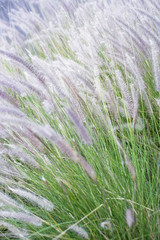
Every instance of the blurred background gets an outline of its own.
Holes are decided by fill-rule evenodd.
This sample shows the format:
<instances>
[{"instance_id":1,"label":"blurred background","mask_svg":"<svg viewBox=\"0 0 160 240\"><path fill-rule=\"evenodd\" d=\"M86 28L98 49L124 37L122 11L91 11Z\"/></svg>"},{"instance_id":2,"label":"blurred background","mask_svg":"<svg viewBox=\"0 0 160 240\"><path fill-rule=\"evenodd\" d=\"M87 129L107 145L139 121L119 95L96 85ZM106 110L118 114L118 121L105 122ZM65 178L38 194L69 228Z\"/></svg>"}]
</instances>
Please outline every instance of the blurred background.
<instances>
[{"instance_id":1,"label":"blurred background","mask_svg":"<svg viewBox=\"0 0 160 240\"><path fill-rule=\"evenodd\" d=\"M0 19L6 22L9 22L10 18L9 16L9 12L14 11L12 10L17 10L18 8L19 7L25 9L27 11L31 11L31 9L29 5L30 1L31 0L4 0L0 0ZM33 3L33 5L36 11L40 13L39 8L37 3Z\"/></svg>"}]
</instances>

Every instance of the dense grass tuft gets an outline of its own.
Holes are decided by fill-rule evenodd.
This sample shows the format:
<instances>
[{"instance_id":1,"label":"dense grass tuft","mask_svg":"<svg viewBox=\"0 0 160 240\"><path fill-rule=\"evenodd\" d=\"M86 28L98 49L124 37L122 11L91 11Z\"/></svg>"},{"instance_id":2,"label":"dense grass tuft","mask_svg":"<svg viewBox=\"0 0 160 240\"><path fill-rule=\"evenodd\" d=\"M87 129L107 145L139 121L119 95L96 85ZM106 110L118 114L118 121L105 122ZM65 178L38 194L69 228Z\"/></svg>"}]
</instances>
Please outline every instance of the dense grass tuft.
<instances>
[{"instance_id":1,"label":"dense grass tuft","mask_svg":"<svg viewBox=\"0 0 160 240\"><path fill-rule=\"evenodd\" d=\"M30 0L30 12L18 8L17 12L10 13L11 25L2 31L0 55L0 230L0 239L30 239L34 240L61 239L90 239L94 240L107 239L123 240L154 239L159 239L159 196L160 150L160 40L160 9L156 0L141 1L137 0L126 1L120 0L112 0L109 5L106 0L79 1L73 0L55 2L51 0L39 1L38 13Z\"/></svg>"}]
</instances>

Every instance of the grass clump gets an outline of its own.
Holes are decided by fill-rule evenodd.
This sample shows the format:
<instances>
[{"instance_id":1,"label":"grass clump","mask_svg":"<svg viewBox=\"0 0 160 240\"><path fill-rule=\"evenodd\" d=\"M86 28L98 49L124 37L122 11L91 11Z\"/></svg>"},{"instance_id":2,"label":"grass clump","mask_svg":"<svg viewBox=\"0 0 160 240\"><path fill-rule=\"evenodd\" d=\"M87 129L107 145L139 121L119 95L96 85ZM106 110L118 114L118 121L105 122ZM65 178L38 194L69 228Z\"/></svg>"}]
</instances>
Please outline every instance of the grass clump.
<instances>
[{"instance_id":1,"label":"grass clump","mask_svg":"<svg viewBox=\"0 0 160 240\"><path fill-rule=\"evenodd\" d=\"M39 3L39 13L36 12L31 2L32 12L26 12L22 9L17 10L16 16L11 12L11 19L14 18L11 37L4 32L2 40L3 46L0 51L0 165L0 217L1 235L3 239L94 239L159 239L159 194L160 132L160 101L159 96L160 84L159 11L156 1L114 1L109 4L105 1L88 1L84 3L75 1L61 1L55 5L50 1ZM17 23L25 34L25 38L14 27Z\"/></svg>"}]
</instances>

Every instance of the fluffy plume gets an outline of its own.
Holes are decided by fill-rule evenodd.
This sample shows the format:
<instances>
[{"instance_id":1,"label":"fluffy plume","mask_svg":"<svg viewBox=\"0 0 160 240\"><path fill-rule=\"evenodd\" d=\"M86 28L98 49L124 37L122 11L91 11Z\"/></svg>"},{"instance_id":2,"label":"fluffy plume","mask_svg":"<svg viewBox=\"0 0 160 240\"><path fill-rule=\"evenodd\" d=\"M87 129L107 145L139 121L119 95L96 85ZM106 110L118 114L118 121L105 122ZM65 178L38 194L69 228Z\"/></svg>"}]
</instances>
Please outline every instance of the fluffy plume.
<instances>
[{"instance_id":1,"label":"fluffy plume","mask_svg":"<svg viewBox=\"0 0 160 240\"><path fill-rule=\"evenodd\" d=\"M159 91L160 89L160 70L159 57L160 53L159 52L159 48L157 44L153 41L150 41L151 45L152 57L153 67L154 77L155 83L155 87L156 91Z\"/></svg>"},{"instance_id":2,"label":"fluffy plume","mask_svg":"<svg viewBox=\"0 0 160 240\"><path fill-rule=\"evenodd\" d=\"M41 219L36 216L28 214L28 213L21 212L11 211L6 211L0 210L0 217L3 218L7 218L14 219L18 221L22 221L27 223L32 224L36 226L41 226L42 224L42 223Z\"/></svg>"},{"instance_id":3,"label":"fluffy plume","mask_svg":"<svg viewBox=\"0 0 160 240\"><path fill-rule=\"evenodd\" d=\"M81 120L77 114L71 110L69 109L67 109L67 111L68 115L76 127L78 131L82 137L85 143L87 144L91 144L91 138L87 130L84 126Z\"/></svg>"},{"instance_id":4,"label":"fluffy plume","mask_svg":"<svg viewBox=\"0 0 160 240\"><path fill-rule=\"evenodd\" d=\"M94 170L90 164L88 164L86 160L74 150L73 149L67 142L66 140L62 138L62 136L57 133L49 126L43 127L39 126L39 128L36 124L35 128L32 128L32 131L37 135L41 137L44 137L52 141L61 151L61 152L66 154L72 161L76 163L80 163L83 168L93 180L96 180L96 174Z\"/></svg>"},{"instance_id":5,"label":"fluffy plume","mask_svg":"<svg viewBox=\"0 0 160 240\"><path fill-rule=\"evenodd\" d=\"M122 75L120 71L118 70L115 71L117 82L118 80L118 85L120 89L122 92L122 94L127 105L127 109L130 114L132 114L133 105L132 102L131 96L129 92L129 90L127 86L122 77Z\"/></svg>"},{"instance_id":6,"label":"fluffy plume","mask_svg":"<svg viewBox=\"0 0 160 240\"><path fill-rule=\"evenodd\" d=\"M9 145L9 147L5 149L3 149L2 153L7 155L8 157L8 154L11 158L13 157L17 157L21 162L26 163L38 169L40 169L40 166L39 165L33 157L28 155L25 151L19 148L18 150L16 146L17 145Z\"/></svg>"},{"instance_id":7,"label":"fluffy plume","mask_svg":"<svg viewBox=\"0 0 160 240\"><path fill-rule=\"evenodd\" d=\"M1 90L0 91L0 97L1 99L6 101L16 107L20 106L18 105L20 104L18 104L16 99L5 92Z\"/></svg>"},{"instance_id":8,"label":"fluffy plume","mask_svg":"<svg viewBox=\"0 0 160 240\"><path fill-rule=\"evenodd\" d=\"M160 45L160 41L158 36L156 35L158 34L156 34L151 30L143 26L140 26L143 30L146 34L147 32L148 37L152 38L156 43L159 47Z\"/></svg>"},{"instance_id":9,"label":"fluffy plume","mask_svg":"<svg viewBox=\"0 0 160 240\"><path fill-rule=\"evenodd\" d=\"M108 220L101 222L100 226L105 229L110 231L113 232L113 228L111 222Z\"/></svg>"},{"instance_id":10,"label":"fluffy plume","mask_svg":"<svg viewBox=\"0 0 160 240\"><path fill-rule=\"evenodd\" d=\"M2 50L0 50L0 54L1 54L8 57L21 64L23 64L21 65L27 68L25 69L27 69L36 76L39 81L43 84L44 84L45 80L44 76L35 69L31 64L19 57L13 54L6 52Z\"/></svg>"},{"instance_id":11,"label":"fluffy plume","mask_svg":"<svg viewBox=\"0 0 160 240\"><path fill-rule=\"evenodd\" d=\"M13 166L8 162L7 161L7 160L0 158L0 172L1 174L9 177L9 176L12 177L23 177L23 174L19 171Z\"/></svg>"},{"instance_id":12,"label":"fluffy plume","mask_svg":"<svg viewBox=\"0 0 160 240\"><path fill-rule=\"evenodd\" d=\"M70 229L76 233L76 234L85 239L89 239L89 235L87 231L83 228L79 226L75 225L77 226L72 226Z\"/></svg>"},{"instance_id":13,"label":"fluffy plume","mask_svg":"<svg viewBox=\"0 0 160 240\"><path fill-rule=\"evenodd\" d=\"M18 117L24 118L27 116L22 112L20 110L13 107L12 108L10 107L0 107L0 114L1 112L4 116L4 114L12 115Z\"/></svg>"},{"instance_id":14,"label":"fluffy plume","mask_svg":"<svg viewBox=\"0 0 160 240\"><path fill-rule=\"evenodd\" d=\"M125 214L126 220L126 222L130 229L131 228L132 228L134 224L135 220L133 211L131 209L127 209L126 212L126 216Z\"/></svg>"},{"instance_id":15,"label":"fluffy plume","mask_svg":"<svg viewBox=\"0 0 160 240\"><path fill-rule=\"evenodd\" d=\"M146 88L144 80L142 75L139 69L135 60L136 60L135 58L130 56L127 53L126 56L126 64L128 64L132 72L135 75L134 82L135 80L134 84L136 84L139 88L140 92L141 92L145 91L145 87Z\"/></svg>"},{"instance_id":16,"label":"fluffy plume","mask_svg":"<svg viewBox=\"0 0 160 240\"><path fill-rule=\"evenodd\" d=\"M17 202L16 200L12 199L12 197L11 197L6 194L2 192L0 192L0 200L3 204L4 202L4 205L13 207L24 211L24 212L28 212L27 211L24 207L24 206Z\"/></svg>"},{"instance_id":17,"label":"fluffy plume","mask_svg":"<svg viewBox=\"0 0 160 240\"><path fill-rule=\"evenodd\" d=\"M15 226L9 223L2 221L0 221L0 225L6 228L8 228L8 229L12 234L14 236L18 238L18 239L22 239L22 240L26 239L27 240L29 236L29 233L25 230L27 229L22 229L18 228ZM5 237L5 234L4 235Z\"/></svg>"},{"instance_id":18,"label":"fluffy plume","mask_svg":"<svg viewBox=\"0 0 160 240\"><path fill-rule=\"evenodd\" d=\"M134 85L131 85L131 90L133 102L133 110L132 110L133 124L135 129L135 125L137 120L138 115L139 101L139 94L137 90L136 92L133 86Z\"/></svg>"},{"instance_id":19,"label":"fluffy plume","mask_svg":"<svg viewBox=\"0 0 160 240\"><path fill-rule=\"evenodd\" d=\"M136 173L133 165L131 161L127 156L122 146L120 141L119 140L115 135L114 138L119 149L120 149L124 156L125 162L125 163L132 178L135 183L136 183Z\"/></svg>"},{"instance_id":20,"label":"fluffy plume","mask_svg":"<svg viewBox=\"0 0 160 240\"><path fill-rule=\"evenodd\" d=\"M42 196L37 196L33 193L22 189L20 188L13 188L9 187L10 190L14 193L21 197L25 198L30 201L34 203L48 211L52 211L54 207L54 205L49 201L45 198L40 197Z\"/></svg>"}]
</instances>

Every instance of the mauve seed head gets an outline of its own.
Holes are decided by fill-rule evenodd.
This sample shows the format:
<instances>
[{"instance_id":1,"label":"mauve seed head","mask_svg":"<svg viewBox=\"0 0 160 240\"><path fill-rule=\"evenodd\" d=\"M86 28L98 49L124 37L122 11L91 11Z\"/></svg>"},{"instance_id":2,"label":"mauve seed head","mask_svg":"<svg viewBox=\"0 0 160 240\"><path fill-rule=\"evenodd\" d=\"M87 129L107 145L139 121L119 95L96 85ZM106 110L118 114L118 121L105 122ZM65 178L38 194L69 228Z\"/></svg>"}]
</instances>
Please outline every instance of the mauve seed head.
<instances>
[{"instance_id":1,"label":"mauve seed head","mask_svg":"<svg viewBox=\"0 0 160 240\"><path fill-rule=\"evenodd\" d=\"M131 209L127 209L126 212L126 217L125 215L126 219L126 222L130 229L131 228L132 228L134 224L135 220L133 211Z\"/></svg>"}]
</instances>

